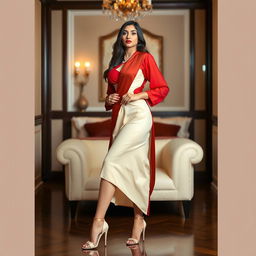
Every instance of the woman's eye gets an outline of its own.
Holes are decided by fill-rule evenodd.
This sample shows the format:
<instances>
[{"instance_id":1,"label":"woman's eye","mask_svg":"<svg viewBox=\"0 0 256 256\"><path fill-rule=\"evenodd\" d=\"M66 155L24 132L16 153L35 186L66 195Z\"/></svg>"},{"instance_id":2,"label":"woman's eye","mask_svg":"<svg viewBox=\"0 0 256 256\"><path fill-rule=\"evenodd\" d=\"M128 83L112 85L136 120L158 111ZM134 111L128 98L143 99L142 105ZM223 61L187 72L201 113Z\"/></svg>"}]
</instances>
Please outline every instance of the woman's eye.
<instances>
[{"instance_id":1,"label":"woman's eye","mask_svg":"<svg viewBox=\"0 0 256 256\"><path fill-rule=\"evenodd\" d=\"M126 35L128 33L124 32L123 31L123 35ZM138 33L132 33L132 35L136 35Z\"/></svg>"}]
</instances>

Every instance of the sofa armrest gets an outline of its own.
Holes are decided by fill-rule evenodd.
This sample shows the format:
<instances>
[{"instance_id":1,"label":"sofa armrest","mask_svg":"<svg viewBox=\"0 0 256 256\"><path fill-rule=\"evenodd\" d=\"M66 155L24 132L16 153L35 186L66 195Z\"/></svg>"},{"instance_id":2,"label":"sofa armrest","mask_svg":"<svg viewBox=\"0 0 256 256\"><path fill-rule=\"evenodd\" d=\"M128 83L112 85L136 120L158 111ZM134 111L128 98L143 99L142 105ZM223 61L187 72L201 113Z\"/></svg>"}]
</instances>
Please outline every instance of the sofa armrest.
<instances>
[{"instance_id":1,"label":"sofa armrest","mask_svg":"<svg viewBox=\"0 0 256 256\"><path fill-rule=\"evenodd\" d=\"M77 139L67 139L62 142L56 149L56 153L57 159L61 164L65 165L65 183L66 195L69 200L77 200L81 198L81 194L84 189L84 183L88 174L88 167L86 159L86 149L85 145L81 140Z\"/></svg>"},{"instance_id":2,"label":"sofa armrest","mask_svg":"<svg viewBox=\"0 0 256 256\"><path fill-rule=\"evenodd\" d=\"M163 167L167 172L170 177L173 181L177 189L180 196L184 198L184 200L189 200L192 198L194 191L194 168L193 164L197 164L202 160L203 156L203 150L201 146L192 140L187 138L175 138L166 144L162 151L161 156L161 160Z\"/></svg>"}]
</instances>

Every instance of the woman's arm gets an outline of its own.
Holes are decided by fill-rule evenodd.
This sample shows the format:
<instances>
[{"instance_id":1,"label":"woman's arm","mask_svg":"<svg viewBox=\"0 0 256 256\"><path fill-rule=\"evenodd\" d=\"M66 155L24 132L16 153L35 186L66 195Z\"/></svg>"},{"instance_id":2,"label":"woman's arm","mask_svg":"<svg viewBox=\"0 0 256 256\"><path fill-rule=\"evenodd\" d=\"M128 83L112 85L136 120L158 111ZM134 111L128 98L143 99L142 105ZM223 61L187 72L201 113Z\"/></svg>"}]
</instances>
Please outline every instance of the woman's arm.
<instances>
[{"instance_id":1,"label":"woman's arm","mask_svg":"<svg viewBox=\"0 0 256 256\"><path fill-rule=\"evenodd\" d=\"M106 111L107 111L113 108L113 104L109 105L108 103L108 99L109 95L115 93L115 89L113 85L108 82L107 95L105 98L105 107Z\"/></svg>"},{"instance_id":2,"label":"woman's arm","mask_svg":"<svg viewBox=\"0 0 256 256\"><path fill-rule=\"evenodd\" d=\"M108 82L107 96L105 98L105 109L108 110L112 109L114 104L119 101L120 97L118 93L116 93L116 91L113 85Z\"/></svg>"},{"instance_id":3,"label":"woman's arm","mask_svg":"<svg viewBox=\"0 0 256 256\"><path fill-rule=\"evenodd\" d=\"M142 92L134 94L136 98L137 96L138 98L136 99L149 99L148 94L148 93L144 91L145 92Z\"/></svg>"},{"instance_id":4,"label":"woman's arm","mask_svg":"<svg viewBox=\"0 0 256 256\"><path fill-rule=\"evenodd\" d=\"M162 102L169 92L169 88L167 83L158 67L152 54L148 53L147 52L143 63L143 72L145 77L150 83L150 90L144 92L148 94L148 102L150 106L153 106L161 102ZM145 96L140 96L145 98L147 97Z\"/></svg>"}]
</instances>

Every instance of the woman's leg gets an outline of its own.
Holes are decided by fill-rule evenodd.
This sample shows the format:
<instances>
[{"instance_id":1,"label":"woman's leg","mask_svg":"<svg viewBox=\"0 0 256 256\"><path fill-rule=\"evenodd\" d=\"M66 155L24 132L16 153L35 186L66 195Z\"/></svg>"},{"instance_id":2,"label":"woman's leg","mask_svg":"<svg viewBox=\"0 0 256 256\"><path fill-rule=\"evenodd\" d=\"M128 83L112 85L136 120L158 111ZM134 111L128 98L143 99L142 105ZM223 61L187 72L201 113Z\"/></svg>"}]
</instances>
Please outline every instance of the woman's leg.
<instances>
[{"instance_id":1,"label":"woman's leg","mask_svg":"<svg viewBox=\"0 0 256 256\"><path fill-rule=\"evenodd\" d=\"M136 238L134 239L140 240L140 236L142 232L141 232L143 228L143 218L144 220L143 212L138 208L136 204L133 203L134 209L134 222L132 231L132 235L129 237ZM126 242L129 244L130 243L134 243L134 242L130 240Z\"/></svg>"},{"instance_id":2,"label":"woman's leg","mask_svg":"<svg viewBox=\"0 0 256 256\"><path fill-rule=\"evenodd\" d=\"M116 188L115 185L114 185L108 181L102 178L101 179L99 193L98 201L97 203L97 207L95 215L96 218L104 218L109 205L112 198L114 194Z\"/></svg>"},{"instance_id":3,"label":"woman's leg","mask_svg":"<svg viewBox=\"0 0 256 256\"><path fill-rule=\"evenodd\" d=\"M95 218L105 218L105 215L111 200L114 194L116 188L115 187L113 184L102 178L101 179L100 186L96 212L95 214ZM95 243L97 238L97 235L101 232L103 224L103 220L93 220L90 233L91 239L92 242Z\"/></svg>"},{"instance_id":4,"label":"woman's leg","mask_svg":"<svg viewBox=\"0 0 256 256\"><path fill-rule=\"evenodd\" d=\"M144 217L143 214L143 212L138 208L136 204L133 203L134 209L134 217Z\"/></svg>"}]
</instances>

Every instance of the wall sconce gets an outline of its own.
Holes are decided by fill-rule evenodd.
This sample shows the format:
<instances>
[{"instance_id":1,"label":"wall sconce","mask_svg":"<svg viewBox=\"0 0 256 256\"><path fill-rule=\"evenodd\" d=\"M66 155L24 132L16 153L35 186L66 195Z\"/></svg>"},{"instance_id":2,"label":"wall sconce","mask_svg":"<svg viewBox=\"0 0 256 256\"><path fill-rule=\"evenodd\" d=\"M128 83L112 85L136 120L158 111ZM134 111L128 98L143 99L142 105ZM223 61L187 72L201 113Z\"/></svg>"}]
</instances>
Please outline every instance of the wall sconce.
<instances>
[{"instance_id":1,"label":"wall sconce","mask_svg":"<svg viewBox=\"0 0 256 256\"><path fill-rule=\"evenodd\" d=\"M76 102L75 104L79 111L84 112L85 112L89 104L87 99L86 98L83 94L84 86L87 85L88 81L89 81L90 69L90 62L84 62L84 70L81 70L81 63L78 61L76 61L74 66L74 70L75 84L77 84L78 85L80 90L79 93L79 97Z\"/></svg>"}]
</instances>

